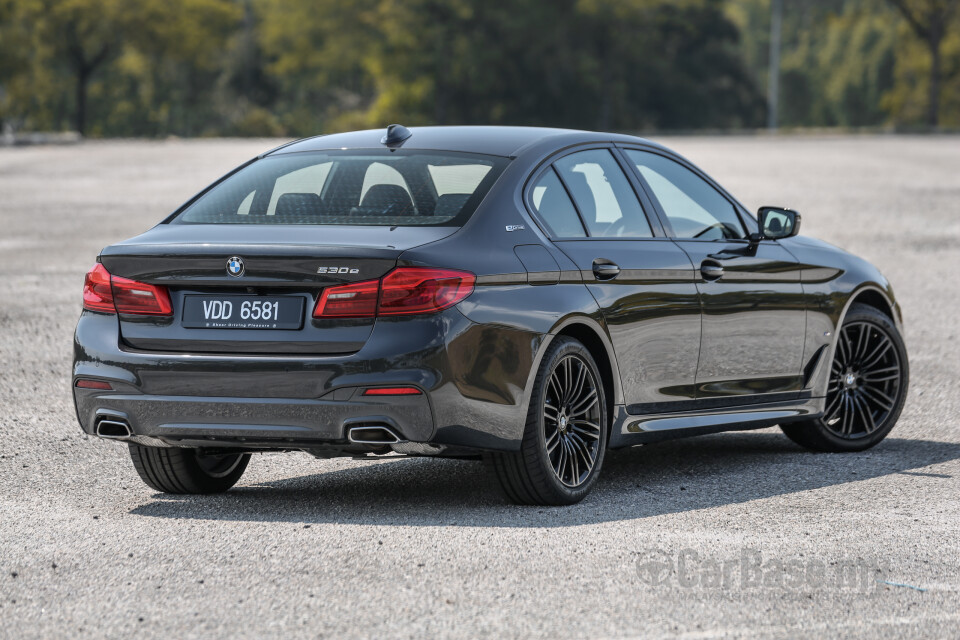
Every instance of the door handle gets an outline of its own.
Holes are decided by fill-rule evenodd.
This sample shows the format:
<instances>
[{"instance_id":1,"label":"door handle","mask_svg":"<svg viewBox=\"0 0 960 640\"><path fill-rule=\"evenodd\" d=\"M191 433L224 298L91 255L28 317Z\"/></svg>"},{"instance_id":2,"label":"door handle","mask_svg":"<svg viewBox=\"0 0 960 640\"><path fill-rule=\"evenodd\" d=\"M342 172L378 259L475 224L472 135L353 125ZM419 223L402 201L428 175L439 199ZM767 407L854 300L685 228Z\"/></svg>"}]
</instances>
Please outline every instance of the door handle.
<instances>
[{"instance_id":1,"label":"door handle","mask_svg":"<svg viewBox=\"0 0 960 640\"><path fill-rule=\"evenodd\" d=\"M722 265L704 262L701 266L701 273L706 280L716 280L722 277L724 273L724 269Z\"/></svg>"},{"instance_id":2,"label":"door handle","mask_svg":"<svg viewBox=\"0 0 960 640\"><path fill-rule=\"evenodd\" d=\"M597 280L607 280L615 278L619 275L621 270L619 266L609 261L600 261L599 259L594 261L593 266L593 271L594 275Z\"/></svg>"}]
</instances>

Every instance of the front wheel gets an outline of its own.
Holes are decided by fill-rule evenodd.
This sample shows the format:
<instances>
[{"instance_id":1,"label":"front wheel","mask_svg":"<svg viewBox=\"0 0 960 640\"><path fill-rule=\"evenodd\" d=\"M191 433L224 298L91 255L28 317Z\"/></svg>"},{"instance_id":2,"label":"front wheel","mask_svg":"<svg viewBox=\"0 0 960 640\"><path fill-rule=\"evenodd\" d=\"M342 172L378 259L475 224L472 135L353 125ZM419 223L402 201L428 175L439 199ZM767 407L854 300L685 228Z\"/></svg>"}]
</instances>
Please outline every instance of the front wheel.
<instances>
[{"instance_id":1,"label":"front wheel","mask_svg":"<svg viewBox=\"0 0 960 640\"><path fill-rule=\"evenodd\" d=\"M507 497L514 503L537 505L568 505L581 501L591 489L600 471L607 443L607 417L605 395L598 369L590 353L580 342L568 337L561 337L554 340L544 357L534 383L520 452L491 454L492 467Z\"/></svg>"},{"instance_id":2,"label":"front wheel","mask_svg":"<svg viewBox=\"0 0 960 640\"><path fill-rule=\"evenodd\" d=\"M135 468L144 483L158 491L175 494L208 494L225 492L239 480L248 464L250 455L242 453L218 455L204 455L199 449L183 448L167 448L147 447L129 443L129 452Z\"/></svg>"},{"instance_id":3,"label":"front wheel","mask_svg":"<svg viewBox=\"0 0 960 640\"><path fill-rule=\"evenodd\" d=\"M824 414L813 420L783 425L782 430L793 441L811 450L831 452L861 451L873 446L885 438L897 421L904 405L909 381L909 369L905 345L893 321L875 308L855 303L851 307L840 329L831 369Z\"/></svg>"}]
</instances>

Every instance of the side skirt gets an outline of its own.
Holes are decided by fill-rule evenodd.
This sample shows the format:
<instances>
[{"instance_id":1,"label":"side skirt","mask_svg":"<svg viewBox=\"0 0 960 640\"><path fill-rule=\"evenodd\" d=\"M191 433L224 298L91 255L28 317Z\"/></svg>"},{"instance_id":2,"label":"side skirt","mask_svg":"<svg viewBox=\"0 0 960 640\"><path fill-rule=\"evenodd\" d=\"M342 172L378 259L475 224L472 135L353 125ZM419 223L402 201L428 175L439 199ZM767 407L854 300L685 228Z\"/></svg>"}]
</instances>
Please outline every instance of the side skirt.
<instances>
[{"instance_id":1,"label":"side skirt","mask_svg":"<svg viewBox=\"0 0 960 640\"><path fill-rule=\"evenodd\" d=\"M624 406L616 407L613 427L608 446L612 449L679 438L729 431L744 431L764 428L799 420L806 420L822 415L824 398L810 397L786 402L755 404L746 406L641 415L629 415Z\"/></svg>"}]
</instances>

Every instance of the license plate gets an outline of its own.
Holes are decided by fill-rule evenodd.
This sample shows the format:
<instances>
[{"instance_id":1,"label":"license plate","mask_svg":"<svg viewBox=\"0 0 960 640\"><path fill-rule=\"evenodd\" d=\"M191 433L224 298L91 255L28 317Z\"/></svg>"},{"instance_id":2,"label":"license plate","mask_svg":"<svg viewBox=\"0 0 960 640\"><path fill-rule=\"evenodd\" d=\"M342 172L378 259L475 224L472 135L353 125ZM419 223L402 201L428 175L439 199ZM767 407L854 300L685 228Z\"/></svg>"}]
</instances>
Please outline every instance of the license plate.
<instances>
[{"instance_id":1,"label":"license plate","mask_svg":"<svg viewBox=\"0 0 960 640\"><path fill-rule=\"evenodd\" d=\"M304 301L303 297L280 296L227 295L223 296L188 295L184 299L182 326L189 328L232 329L277 329L296 330L301 328L302 324Z\"/></svg>"}]
</instances>

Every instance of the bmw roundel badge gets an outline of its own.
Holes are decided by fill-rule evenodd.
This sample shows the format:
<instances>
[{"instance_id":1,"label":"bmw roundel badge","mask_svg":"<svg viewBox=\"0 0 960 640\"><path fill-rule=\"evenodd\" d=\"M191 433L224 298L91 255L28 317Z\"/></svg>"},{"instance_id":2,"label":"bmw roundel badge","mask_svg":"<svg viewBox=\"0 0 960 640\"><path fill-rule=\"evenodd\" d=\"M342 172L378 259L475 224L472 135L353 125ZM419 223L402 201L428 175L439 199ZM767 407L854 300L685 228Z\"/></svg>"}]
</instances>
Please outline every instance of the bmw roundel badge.
<instances>
[{"instance_id":1,"label":"bmw roundel badge","mask_svg":"<svg viewBox=\"0 0 960 640\"><path fill-rule=\"evenodd\" d=\"M235 256L229 258L226 265L227 273L232 276L239 277L243 275L245 269L243 260L239 257Z\"/></svg>"}]
</instances>

